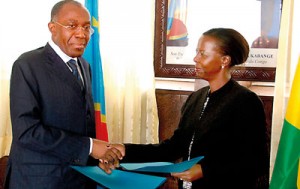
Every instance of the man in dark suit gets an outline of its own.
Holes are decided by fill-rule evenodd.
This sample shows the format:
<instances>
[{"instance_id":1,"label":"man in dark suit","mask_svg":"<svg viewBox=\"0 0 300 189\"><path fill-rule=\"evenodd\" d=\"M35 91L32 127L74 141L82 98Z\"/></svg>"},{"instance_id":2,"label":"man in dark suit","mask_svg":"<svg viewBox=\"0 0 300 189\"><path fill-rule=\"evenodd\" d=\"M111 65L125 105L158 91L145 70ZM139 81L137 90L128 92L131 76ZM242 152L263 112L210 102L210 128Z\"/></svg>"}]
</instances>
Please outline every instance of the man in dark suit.
<instances>
[{"instance_id":1,"label":"man in dark suit","mask_svg":"<svg viewBox=\"0 0 300 189\"><path fill-rule=\"evenodd\" d=\"M15 61L12 70L10 92L11 113L13 138L6 175L6 188L17 189L17 188L36 189L42 188L57 189L73 188L72 189L96 188L96 184L86 177L72 169L69 165L97 165L101 161L108 162L105 171L109 173L110 168L114 168L116 162L124 156L124 152L112 147L106 142L95 139L94 109L91 91L91 76L89 64L81 57L93 31L90 25L90 15L86 8L78 2L71 0L64 0L54 5L48 27L52 35L51 39L45 46L23 54ZM74 60L73 64L69 63L70 58Z\"/></svg>"}]
</instances>

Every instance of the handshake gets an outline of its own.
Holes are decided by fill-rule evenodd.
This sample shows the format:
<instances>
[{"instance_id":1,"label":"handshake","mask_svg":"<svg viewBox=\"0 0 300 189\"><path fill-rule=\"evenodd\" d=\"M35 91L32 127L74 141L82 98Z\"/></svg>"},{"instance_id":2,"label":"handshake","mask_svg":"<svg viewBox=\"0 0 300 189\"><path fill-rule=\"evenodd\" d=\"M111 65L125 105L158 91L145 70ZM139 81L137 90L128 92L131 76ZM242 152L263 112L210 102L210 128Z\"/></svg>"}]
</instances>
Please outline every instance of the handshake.
<instances>
[{"instance_id":1,"label":"handshake","mask_svg":"<svg viewBox=\"0 0 300 189\"><path fill-rule=\"evenodd\" d=\"M125 155L125 148L124 144L111 144L107 142L95 139L93 139L93 145L91 154L90 154L93 158L98 159L99 159L99 167L105 171L106 173L110 174L112 169L114 169L117 167L119 167L119 160L123 160L122 159Z\"/></svg>"}]
</instances>

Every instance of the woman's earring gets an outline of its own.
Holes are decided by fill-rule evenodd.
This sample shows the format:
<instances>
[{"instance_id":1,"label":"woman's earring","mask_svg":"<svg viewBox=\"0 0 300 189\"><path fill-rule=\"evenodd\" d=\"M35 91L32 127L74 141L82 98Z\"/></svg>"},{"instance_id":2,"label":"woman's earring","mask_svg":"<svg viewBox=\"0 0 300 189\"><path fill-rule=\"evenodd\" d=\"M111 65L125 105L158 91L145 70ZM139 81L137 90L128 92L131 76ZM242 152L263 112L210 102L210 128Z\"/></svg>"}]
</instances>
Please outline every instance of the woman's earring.
<instances>
[{"instance_id":1,"label":"woman's earring","mask_svg":"<svg viewBox=\"0 0 300 189\"><path fill-rule=\"evenodd\" d=\"M223 70L225 66L223 65L221 67Z\"/></svg>"}]
</instances>

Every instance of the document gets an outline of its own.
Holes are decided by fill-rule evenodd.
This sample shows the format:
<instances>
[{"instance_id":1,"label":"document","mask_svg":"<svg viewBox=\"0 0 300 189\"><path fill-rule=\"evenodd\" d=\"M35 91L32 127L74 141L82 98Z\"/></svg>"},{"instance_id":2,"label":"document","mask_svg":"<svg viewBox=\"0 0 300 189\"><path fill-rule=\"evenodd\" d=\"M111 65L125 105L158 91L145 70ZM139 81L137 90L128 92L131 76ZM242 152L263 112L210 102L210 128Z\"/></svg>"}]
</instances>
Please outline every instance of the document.
<instances>
[{"instance_id":1,"label":"document","mask_svg":"<svg viewBox=\"0 0 300 189\"><path fill-rule=\"evenodd\" d=\"M105 173L102 169L97 166L70 166L74 169L86 176L92 179L101 185L110 189L134 189L138 188L149 189L153 189L157 188L165 182L166 178L164 177L149 175L149 173L165 173L182 172L189 169L203 158L203 155L189 160L178 163L164 162L139 163L121 163L120 165L124 170L112 170L112 173L110 174Z\"/></svg>"},{"instance_id":2,"label":"document","mask_svg":"<svg viewBox=\"0 0 300 189\"><path fill-rule=\"evenodd\" d=\"M136 173L119 170L112 170L112 173L110 174L105 173L102 169L97 166L73 166L71 167L88 177L92 179L101 185L107 188L112 189L136 189L140 188L145 189L154 189L158 187L166 181L166 177L161 177L155 176Z\"/></svg>"},{"instance_id":3,"label":"document","mask_svg":"<svg viewBox=\"0 0 300 189\"><path fill-rule=\"evenodd\" d=\"M195 158L178 163L165 162L161 162L141 163L121 163L120 166L122 167L126 170L137 171L145 172L162 173L170 173L181 172L185 171L189 169L195 164L199 162L199 161L205 157L201 156L200 156Z\"/></svg>"}]
</instances>

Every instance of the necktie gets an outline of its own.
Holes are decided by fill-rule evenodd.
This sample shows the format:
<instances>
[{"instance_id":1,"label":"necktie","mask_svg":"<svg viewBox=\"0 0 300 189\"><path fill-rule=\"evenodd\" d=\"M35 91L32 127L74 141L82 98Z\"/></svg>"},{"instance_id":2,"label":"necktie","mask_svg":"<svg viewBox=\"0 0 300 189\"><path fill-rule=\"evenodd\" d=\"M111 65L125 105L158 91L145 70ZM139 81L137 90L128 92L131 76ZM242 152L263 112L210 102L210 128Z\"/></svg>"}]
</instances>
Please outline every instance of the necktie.
<instances>
[{"instance_id":1,"label":"necktie","mask_svg":"<svg viewBox=\"0 0 300 189\"><path fill-rule=\"evenodd\" d=\"M83 85L80 75L78 71L77 67L76 63L77 64L76 60L72 59L70 59L67 63L71 69L73 74L80 84L81 86Z\"/></svg>"}]
</instances>

